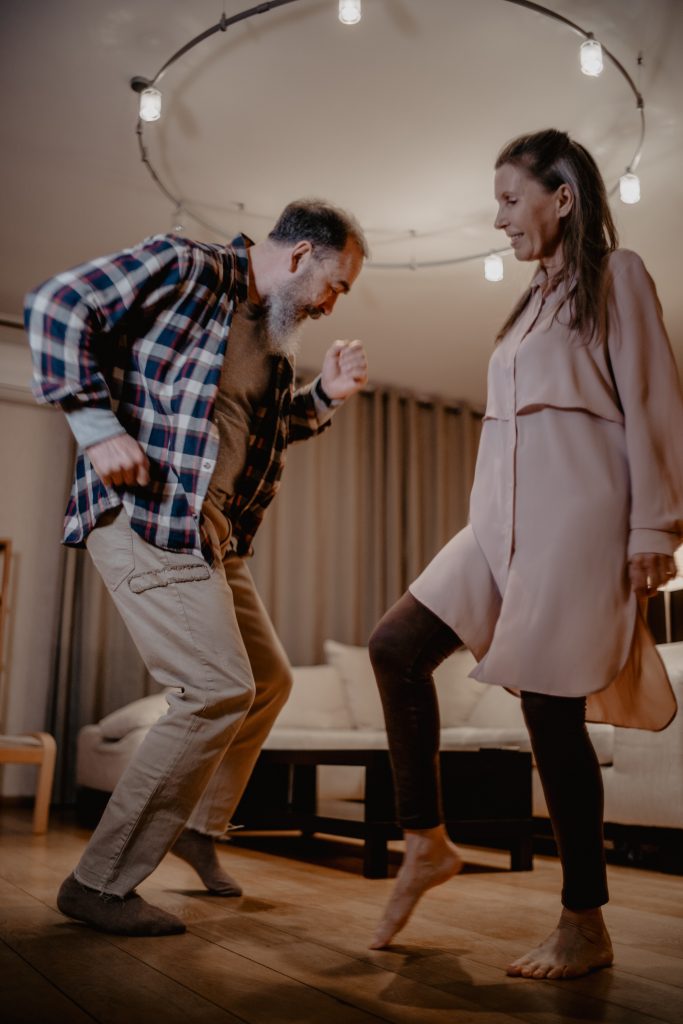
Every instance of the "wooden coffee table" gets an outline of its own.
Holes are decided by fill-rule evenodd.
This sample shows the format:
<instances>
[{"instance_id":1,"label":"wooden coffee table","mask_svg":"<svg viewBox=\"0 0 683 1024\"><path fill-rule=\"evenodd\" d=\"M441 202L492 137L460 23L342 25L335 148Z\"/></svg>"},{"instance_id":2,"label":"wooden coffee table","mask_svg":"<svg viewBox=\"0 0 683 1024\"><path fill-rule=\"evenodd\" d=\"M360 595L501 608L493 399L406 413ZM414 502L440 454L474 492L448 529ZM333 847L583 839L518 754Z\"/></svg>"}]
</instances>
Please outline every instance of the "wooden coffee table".
<instances>
[{"instance_id":1,"label":"wooden coffee table","mask_svg":"<svg viewBox=\"0 0 683 1024\"><path fill-rule=\"evenodd\" d=\"M299 831L308 836L318 833L363 839L363 876L382 879L388 872L387 840L402 838L402 831L395 823L394 796L388 750L321 749L270 749L262 751L242 801L233 817L234 823L253 831ZM440 752L445 821L450 835L458 842L509 849L511 871L532 870L531 754L515 749L483 748ZM363 801L322 801L317 798L317 767L321 765L352 765L365 767L365 792Z\"/></svg>"}]
</instances>

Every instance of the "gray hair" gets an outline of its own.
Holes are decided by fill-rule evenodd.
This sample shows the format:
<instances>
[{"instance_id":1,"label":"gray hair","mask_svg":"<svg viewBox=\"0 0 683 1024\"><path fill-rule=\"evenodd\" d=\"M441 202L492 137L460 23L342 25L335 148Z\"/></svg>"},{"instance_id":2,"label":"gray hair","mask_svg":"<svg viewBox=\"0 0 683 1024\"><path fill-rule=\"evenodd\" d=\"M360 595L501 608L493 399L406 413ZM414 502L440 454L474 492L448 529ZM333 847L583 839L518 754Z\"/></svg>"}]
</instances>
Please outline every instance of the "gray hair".
<instances>
[{"instance_id":1,"label":"gray hair","mask_svg":"<svg viewBox=\"0 0 683 1024\"><path fill-rule=\"evenodd\" d=\"M292 244L304 240L309 241L314 247L341 252L350 238L355 242L365 258L369 256L369 247L362 228L353 215L323 200L311 199L302 199L289 203L281 214L268 236L273 241Z\"/></svg>"}]
</instances>

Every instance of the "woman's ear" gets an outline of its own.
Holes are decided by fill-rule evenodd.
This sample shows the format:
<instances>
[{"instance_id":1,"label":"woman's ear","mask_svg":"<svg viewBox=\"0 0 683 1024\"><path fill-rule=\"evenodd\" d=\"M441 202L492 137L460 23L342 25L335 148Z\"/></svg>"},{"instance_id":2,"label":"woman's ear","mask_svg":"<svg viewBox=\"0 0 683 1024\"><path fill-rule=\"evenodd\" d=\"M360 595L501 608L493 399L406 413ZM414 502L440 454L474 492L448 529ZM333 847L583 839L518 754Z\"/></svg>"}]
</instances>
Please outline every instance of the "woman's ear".
<instances>
[{"instance_id":1,"label":"woman's ear","mask_svg":"<svg viewBox=\"0 0 683 1024\"><path fill-rule=\"evenodd\" d=\"M572 211L574 204L574 196L572 191L568 185L562 184L557 191L557 211L560 218L567 217Z\"/></svg>"}]
</instances>

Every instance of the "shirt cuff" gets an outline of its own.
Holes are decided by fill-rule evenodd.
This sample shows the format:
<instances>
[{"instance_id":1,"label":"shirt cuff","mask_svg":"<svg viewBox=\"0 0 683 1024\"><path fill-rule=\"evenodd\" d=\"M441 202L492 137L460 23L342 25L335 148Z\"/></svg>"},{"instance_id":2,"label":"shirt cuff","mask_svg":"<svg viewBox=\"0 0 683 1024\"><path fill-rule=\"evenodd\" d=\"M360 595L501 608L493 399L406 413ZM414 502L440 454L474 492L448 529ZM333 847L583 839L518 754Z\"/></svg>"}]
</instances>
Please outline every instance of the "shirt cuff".
<instances>
[{"instance_id":1,"label":"shirt cuff","mask_svg":"<svg viewBox=\"0 0 683 1024\"><path fill-rule=\"evenodd\" d=\"M317 417L320 424L327 422L332 416L336 409L343 403L343 399L331 399L324 391L321 380L321 375L319 375L312 384L311 391Z\"/></svg>"},{"instance_id":2,"label":"shirt cuff","mask_svg":"<svg viewBox=\"0 0 683 1024\"><path fill-rule=\"evenodd\" d=\"M127 433L112 410L85 406L73 408L65 412L68 424L80 448L84 449L108 439Z\"/></svg>"},{"instance_id":3,"label":"shirt cuff","mask_svg":"<svg viewBox=\"0 0 683 1024\"><path fill-rule=\"evenodd\" d=\"M676 533L642 528L633 528L630 534L628 546L628 556L630 560L634 555L645 553L656 553L671 556L681 543L681 539Z\"/></svg>"}]
</instances>

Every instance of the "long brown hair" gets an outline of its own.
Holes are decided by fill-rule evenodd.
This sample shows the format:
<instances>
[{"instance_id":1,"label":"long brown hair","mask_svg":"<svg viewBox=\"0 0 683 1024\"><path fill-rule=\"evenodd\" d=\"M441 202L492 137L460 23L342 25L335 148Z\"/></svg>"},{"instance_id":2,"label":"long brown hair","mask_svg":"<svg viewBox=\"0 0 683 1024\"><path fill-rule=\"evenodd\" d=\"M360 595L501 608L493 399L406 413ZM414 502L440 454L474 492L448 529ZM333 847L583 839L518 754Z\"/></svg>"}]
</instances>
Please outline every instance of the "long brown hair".
<instances>
[{"instance_id":1,"label":"long brown hair","mask_svg":"<svg viewBox=\"0 0 683 1024\"><path fill-rule=\"evenodd\" d=\"M512 164L521 168L550 193L565 183L573 193L573 208L565 219L562 240L564 261L563 276L566 280L576 279L569 298L571 328L593 337L601 322L606 256L618 247L618 236L609 206L604 182L594 159L588 151L564 132L550 129L517 137L502 148L495 162L495 170L506 164ZM516 321L528 302L531 292L530 287L522 296L506 320L498 335L499 341Z\"/></svg>"}]
</instances>

